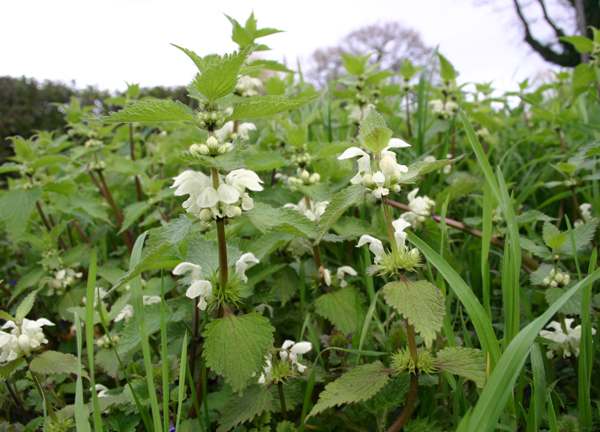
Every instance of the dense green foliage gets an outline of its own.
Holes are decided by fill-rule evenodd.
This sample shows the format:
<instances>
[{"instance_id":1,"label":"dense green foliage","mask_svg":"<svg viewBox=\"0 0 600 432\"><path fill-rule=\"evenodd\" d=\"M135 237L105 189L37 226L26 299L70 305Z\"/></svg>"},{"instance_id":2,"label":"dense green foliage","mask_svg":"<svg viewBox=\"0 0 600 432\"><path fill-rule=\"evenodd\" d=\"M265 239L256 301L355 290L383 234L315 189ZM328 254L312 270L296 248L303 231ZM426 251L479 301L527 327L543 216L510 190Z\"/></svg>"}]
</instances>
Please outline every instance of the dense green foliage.
<instances>
[{"instance_id":1,"label":"dense green foliage","mask_svg":"<svg viewBox=\"0 0 600 432\"><path fill-rule=\"evenodd\" d=\"M260 27L252 15L243 25L231 17L232 38L240 50L227 55L203 55L176 45L199 72L187 89L193 103L145 95L133 84L124 94L104 100L112 113L98 113L74 99L62 105L66 129L10 139L15 154L0 167L8 186L0 195L2 295L0 299L0 430L92 431L301 430L476 431L512 430L593 431L600 426L600 385L592 378L600 363L597 348L600 341L597 249L600 202L600 39L570 38L577 50L589 54L591 60L539 87L522 82L517 93L499 94L488 84L457 85L457 71L448 58L434 52L428 68L417 68L407 60L398 73L382 70L365 56L343 55L346 75L319 92L282 64L255 55L268 49L262 39L280 30Z\"/></svg>"}]
</instances>

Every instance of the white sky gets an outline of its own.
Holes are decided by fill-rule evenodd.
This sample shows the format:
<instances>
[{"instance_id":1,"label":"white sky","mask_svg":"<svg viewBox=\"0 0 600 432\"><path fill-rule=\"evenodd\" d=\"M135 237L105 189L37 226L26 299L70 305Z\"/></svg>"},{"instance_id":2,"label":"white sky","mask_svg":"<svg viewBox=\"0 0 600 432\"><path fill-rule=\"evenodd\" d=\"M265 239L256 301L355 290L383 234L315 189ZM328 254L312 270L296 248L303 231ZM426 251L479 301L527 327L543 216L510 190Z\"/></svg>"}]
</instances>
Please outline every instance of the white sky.
<instances>
[{"instance_id":1,"label":"white sky","mask_svg":"<svg viewBox=\"0 0 600 432\"><path fill-rule=\"evenodd\" d=\"M461 81L494 81L496 87L506 89L515 87L516 82L550 67L520 42L522 32L508 0L497 0L497 4L507 3L499 9L475 5L477 0L369 0L365 1L313 0L101 0L3 0L0 4L0 75L22 76L65 81L75 80L78 86L93 85L110 89L123 89L126 81L144 85L185 85L194 75L195 67L183 53L170 46L171 42L190 48L201 54L232 51L235 46L230 40L230 24L222 14L226 13L243 22L253 9L261 26L278 27L286 32L262 39L274 49L267 56L279 60L288 59L288 64L295 66L296 58L305 59L315 48L333 45L347 33L361 26L387 20L396 20L419 31L427 45L436 46L452 61L460 73Z\"/></svg>"}]
</instances>

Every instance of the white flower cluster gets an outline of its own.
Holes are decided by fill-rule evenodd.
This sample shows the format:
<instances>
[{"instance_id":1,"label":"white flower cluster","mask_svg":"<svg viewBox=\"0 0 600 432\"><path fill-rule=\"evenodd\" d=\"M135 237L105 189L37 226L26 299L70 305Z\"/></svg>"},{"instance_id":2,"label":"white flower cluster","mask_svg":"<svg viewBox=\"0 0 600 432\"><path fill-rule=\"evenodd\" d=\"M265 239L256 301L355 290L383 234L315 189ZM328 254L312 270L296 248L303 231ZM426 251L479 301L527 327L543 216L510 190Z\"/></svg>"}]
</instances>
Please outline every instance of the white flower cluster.
<instances>
[{"instance_id":1,"label":"white flower cluster","mask_svg":"<svg viewBox=\"0 0 600 432\"><path fill-rule=\"evenodd\" d=\"M317 172L312 173L304 168L298 168L295 176L287 176L280 174L276 175L276 178L279 179L284 180L291 189L293 189L298 186L317 184L320 180L320 174L316 173Z\"/></svg>"},{"instance_id":2,"label":"white flower cluster","mask_svg":"<svg viewBox=\"0 0 600 432\"><path fill-rule=\"evenodd\" d=\"M49 295L56 294L63 294L67 288L75 284L81 278L83 274L81 272L77 272L71 268L63 268L55 272L52 278L48 281Z\"/></svg>"},{"instance_id":3,"label":"white flower cluster","mask_svg":"<svg viewBox=\"0 0 600 432\"><path fill-rule=\"evenodd\" d=\"M349 283L345 280L346 276L357 276L357 271L350 266L339 266L336 271L336 276L339 286L342 288L346 287ZM322 276L321 274L323 280L327 286L331 286L332 282L331 270L322 268L322 272Z\"/></svg>"},{"instance_id":4,"label":"white flower cluster","mask_svg":"<svg viewBox=\"0 0 600 432\"><path fill-rule=\"evenodd\" d=\"M54 324L47 319L43 318L34 321L25 318L19 323L9 320L1 327L0 334L0 364L10 362L24 355L28 355L32 352L48 342L42 330L42 326L53 326ZM11 328L10 332L3 331Z\"/></svg>"},{"instance_id":5,"label":"white flower cluster","mask_svg":"<svg viewBox=\"0 0 600 432\"><path fill-rule=\"evenodd\" d=\"M288 203L284 205L284 208L289 208L297 211L305 216L309 220L314 222L318 222L329 204L329 201L314 201L308 198L304 198L297 203L299 204Z\"/></svg>"},{"instance_id":6,"label":"white flower cluster","mask_svg":"<svg viewBox=\"0 0 600 432\"><path fill-rule=\"evenodd\" d=\"M279 357L281 362L289 362L293 370L295 370L301 374L306 370L306 366L302 364L298 361L299 356L307 353L312 350L312 344L306 341L296 342L289 340L285 340L279 351ZM273 355L269 354L265 357L265 365L257 383L265 385L271 382L273 377L272 374L273 369L272 356Z\"/></svg>"},{"instance_id":7,"label":"white flower cluster","mask_svg":"<svg viewBox=\"0 0 600 432\"><path fill-rule=\"evenodd\" d=\"M190 262L181 262L172 270L173 275L187 277L186 281L189 285L186 291L186 296L191 299L198 298L198 308L203 311L207 309L208 303L212 295L213 289L211 281L202 278L202 270L201 266ZM248 281L246 274L247 270L259 262L258 258L253 253L243 253L235 264L235 272L239 279L244 282Z\"/></svg>"},{"instance_id":8,"label":"white flower cluster","mask_svg":"<svg viewBox=\"0 0 600 432\"><path fill-rule=\"evenodd\" d=\"M568 273L552 268L547 276L543 280L543 285L551 287L566 286L570 283L570 276Z\"/></svg>"},{"instance_id":9,"label":"white flower cluster","mask_svg":"<svg viewBox=\"0 0 600 432\"><path fill-rule=\"evenodd\" d=\"M118 335L111 335L110 337L106 334L105 334L96 339L95 344L100 348L106 348L104 349L110 348L118 343L118 342L120 338Z\"/></svg>"},{"instance_id":10,"label":"white flower cluster","mask_svg":"<svg viewBox=\"0 0 600 432\"><path fill-rule=\"evenodd\" d=\"M540 336L550 342L547 354L547 358L553 358L555 354L562 354L563 358L573 355L578 356L581 336L581 326L579 325L572 327L575 319L569 318L564 319L564 328L560 322L554 321L550 322L546 327L546 330L540 331ZM596 334L596 330L592 328L592 334Z\"/></svg>"},{"instance_id":11,"label":"white flower cluster","mask_svg":"<svg viewBox=\"0 0 600 432\"><path fill-rule=\"evenodd\" d=\"M419 189L415 187L407 196L409 201L408 205L411 210L402 214L401 217L411 224L415 228L419 227L432 213L435 206L435 201L426 196L417 196Z\"/></svg>"},{"instance_id":12,"label":"white flower cluster","mask_svg":"<svg viewBox=\"0 0 600 432\"><path fill-rule=\"evenodd\" d=\"M584 221L586 222L590 221L593 217L592 212L592 205L589 203L582 203L579 207L580 213Z\"/></svg>"},{"instance_id":13,"label":"white flower cluster","mask_svg":"<svg viewBox=\"0 0 600 432\"><path fill-rule=\"evenodd\" d=\"M243 75L238 78L235 91L242 96L246 97L251 96L255 96L259 95L263 88L263 83L259 78L253 77L247 75Z\"/></svg>"},{"instance_id":14,"label":"white flower cluster","mask_svg":"<svg viewBox=\"0 0 600 432\"><path fill-rule=\"evenodd\" d=\"M455 101L449 100L444 101L440 99L436 99L429 102L430 107L433 113L437 115L441 118L446 119L455 115L458 111L459 106Z\"/></svg>"},{"instance_id":15,"label":"white flower cluster","mask_svg":"<svg viewBox=\"0 0 600 432\"><path fill-rule=\"evenodd\" d=\"M134 315L134 307L130 304L126 304L115 317L113 321L117 322L123 321L128 322ZM142 302L144 306L146 306L161 303L161 297L156 295L147 296L149 295L144 295L142 298Z\"/></svg>"},{"instance_id":16,"label":"white flower cluster","mask_svg":"<svg viewBox=\"0 0 600 432\"><path fill-rule=\"evenodd\" d=\"M362 235L359 239L356 247L361 247L364 245L369 245L369 250L373 253L375 264L380 264L386 253L382 241L369 235ZM406 242L407 234L403 231L412 225L402 218L397 218L392 224L394 231L394 239L397 247L401 249L407 249ZM418 249L414 248L409 251L409 254L418 257L419 253Z\"/></svg>"},{"instance_id":17,"label":"white flower cluster","mask_svg":"<svg viewBox=\"0 0 600 432\"><path fill-rule=\"evenodd\" d=\"M221 129L217 130L207 138L205 143L194 143L189 147L189 151L192 155L211 156L215 156L227 153L234 149L234 140L239 137L240 140L245 141L249 140L249 135L251 131L256 130L256 126L252 123L241 123L235 132L235 125L233 121L226 122Z\"/></svg>"},{"instance_id":18,"label":"white flower cluster","mask_svg":"<svg viewBox=\"0 0 600 432\"><path fill-rule=\"evenodd\" d=\"M237 126L237 130L236 130L234 121L229 121L224 124L222 128L213 132L219 141L224 142L238 138L243 141L248 141L251 132L256 130L256 127L254 123L246 122L241 123Z\"/></svg>"},{"instance_id":19,"label":"white flower cluster","mask_svg":"<svg viewBox=\"0 0 600 432\"><path fill-rule=\"evenodd\" d=\"M263 191L262 181L256 173L247 169L238 169L230 172L224 177L219 175L219 185L215 188L210 177L201 172L190 170L186 170L176 177L172 186L175 190L175 196L189 195L188 199L181 204L187 212L194 215L204 222L214 219L227 217L231 218L240 216L243 211L251 210L254 206L254 201L246 191Z\"/></svg>"},{"instance_id":20,"label":"white flower cluster","mask_svg":"<svg viewBox=\"0 0 600 432\"><path fill-rule=\"evenodd\" d=\"M378 165L374 171L372 168L371 159L371 155L359 147L350 147L343 152L337 159L342 160L357 158L358 169L357 173L351 180L351 184L362 184L371 191L373 196L377 199L381 199L392 191L399 192L401 188L399 181L402 175L408 172L408 167L397 163L396 154L390 149L397 148L405 148L411 145L398 138L392 138L387 145L375 159L378 159Z\"/></svg>"}]
</instances>

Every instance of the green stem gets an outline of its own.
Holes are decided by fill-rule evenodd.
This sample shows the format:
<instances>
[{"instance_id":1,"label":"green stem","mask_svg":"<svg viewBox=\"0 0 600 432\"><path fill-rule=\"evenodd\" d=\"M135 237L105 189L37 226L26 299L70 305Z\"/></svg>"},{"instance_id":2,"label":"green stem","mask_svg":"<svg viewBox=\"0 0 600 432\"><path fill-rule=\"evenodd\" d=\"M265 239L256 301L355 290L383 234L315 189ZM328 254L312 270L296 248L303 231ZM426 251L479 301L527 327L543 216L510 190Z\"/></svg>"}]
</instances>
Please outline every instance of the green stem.
<instances>
[{"instance_id":1,"label":"green stem","mask_svg":"<svg viewBox=\"0 0 600 432\"><path fill-rule=\"evenodd\" d=\"M219 279L220 289L223 290L226 288L228 280L228 267L227 250L225 232L225 223L224 218L217 218L216 220L219 256ZM212 168L211 173L212 181L214 189L218 189L219 185L219 175L216 168ZM224 310L228 310L225 306Z\"/></svg>"},{"instance_id":2,"label":"green stem","mask_svg":"<svg viewBox=\"0 0 600 432\"><path fill-rule=\"evenodd\" d=\"M40 382L36 374L29 368L29 371L36 388L38 392L44 403L44 405L49 416L54 420L56 420L56 415L50 403L47 399L44 392Z\"/></svg>"},{"instance_id":3,"label":"green stem","mask_svg":"<svg viewBox=\"0 0 600 432\"><path fill-rule=\"evenodd\" d=\"M286 419L287 415L287 411L285 397L283 386L283 382L278 382L277 386L278 388L278 392L280 401L281 413L284 420Z\"/></svg>"}]
</instances>

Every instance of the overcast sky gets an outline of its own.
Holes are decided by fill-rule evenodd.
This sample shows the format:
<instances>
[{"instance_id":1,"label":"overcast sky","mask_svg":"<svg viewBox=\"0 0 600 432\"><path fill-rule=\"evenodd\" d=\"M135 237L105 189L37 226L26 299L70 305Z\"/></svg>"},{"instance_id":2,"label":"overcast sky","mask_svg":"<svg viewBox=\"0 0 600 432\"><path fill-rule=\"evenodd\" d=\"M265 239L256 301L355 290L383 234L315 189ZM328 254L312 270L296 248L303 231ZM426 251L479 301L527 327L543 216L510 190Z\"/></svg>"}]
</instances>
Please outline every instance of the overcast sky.
<instances>
[{"instance_id":1,"label":"overcast sky","mask_svg":"<svg viewBox=\"0 0 600 432\"><path fill-rule=\"evenodd\" d=\"M336 44L347 33L361 26L387 20L396 20L419 31L427 44L437 46L454 64L460 73L461 81L493 81L500 89L514 88L517 81L537 74L549 67L520 42L521 32L508 0L497 0L503 7L475 6L477 0L369 0L365 1L311 0L167 0L5 0L0 2L0 75L22 76L65 81L75 80L78 86L93 85L110 89L123 89L126 81L146 85L184 85L194 76L195 67L181 52L170 46L170 42L190 48L201 54L230 52L235 46L230 40L230 25L223 13L243 21L253 9L261 26L277 27L286 31L263 40L273 48L268 57L294 64L297 58L306 59L315 48Z\"/></svg>"}]
</instances>

